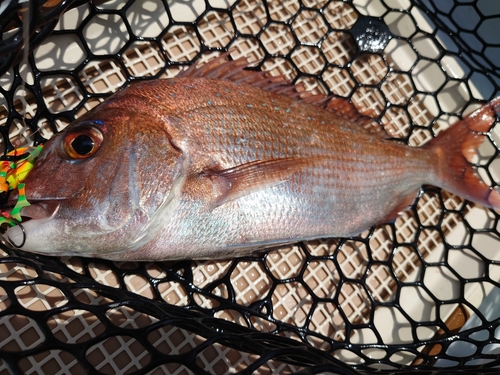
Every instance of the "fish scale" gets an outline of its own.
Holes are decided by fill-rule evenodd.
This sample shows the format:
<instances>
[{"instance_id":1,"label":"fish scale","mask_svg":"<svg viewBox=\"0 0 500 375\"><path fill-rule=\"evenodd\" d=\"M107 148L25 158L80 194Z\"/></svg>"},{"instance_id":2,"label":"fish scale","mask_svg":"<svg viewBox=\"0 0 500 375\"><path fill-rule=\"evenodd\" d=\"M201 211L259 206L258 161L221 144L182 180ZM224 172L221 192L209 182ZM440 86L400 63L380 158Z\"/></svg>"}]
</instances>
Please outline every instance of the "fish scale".
<instances>
[{"instance_id":1,"label":"fish scale","mask_svg":"<svg viewBox=\"0 0 500 375\"><path fill-rule=\"evenodd\" d=\"M387 142L387 158L378 157L379 163L367 163L366 156L374 152L381 153L371 142L352 148L346 142L349 136L333 132L326 126L319 130L323 142L314 147L304 140L303 124L316 108L305 111L302 107L300 114L293 118L295 111L290 112L293 132L287 127L279 127L281 121L269 118L273 112L264 112L274 125L271 129L261 113L262 109L256 110L251 121L244 122L223 120L219 113L224 112L226 105L221 108L215 105L190 112L191 126L201 134L193 133L192 144L200 144L206 158L215 161L225 168L231 165L242 164L256 159L260 160L295 155L303 157L320 156L329 156L329 159L286 183L272 189L261 196L253 194L228 203L223 207L217 209L223 213L217 215L212 212L195 221L195 226L189 221L189 228L198 228L206 223L211 227L214 222L217 228L224 227L224 232L234 232L233 240L225 242L237 243L237 235L242 232L241 228L258 228L253 232L266 233L266 236L280 238L302 238L306 232L315 237L322 236L332 230L332 225L326 224L334 211L348 226L360 219L359 214L364 204L375 201L380 191L372 190L370 175L377 172L376 168L388 171L394 167L394 155L404 156L409 152L406 147L394 142ZM178 248L181 242L182 253L189 253L190 248L200 249L194 232L186 232L176 227L166 237L173 240L172 247ZM416 166L421 163L409 157L404 169L409 176L399 175L398 182L415 180L411 187L414 191L420 185L422 180L429 172L428 167L423 168L419 175ZM220 124L230 124L232 130L248 133L247 144L248 148L242 149L233 140L239 137L239 132L233 133L231 137L225 137L226 133ZM256 213L268 220L243 221L231 214L245 212ZM322 210L322 204L330 198L337 195L339 199L334 209ZM283 207L292 207L293 220L281 222ZM378 181L378 186L391 185L398 190L392 174L388 174L387 181ZM239 110L246 110L245 106L233 105L232 110L233 120L242 117L233 115ZM389 205L386 200L394 198L394 192L385 188L387 195L383 206ZM337 225L335 232L344 235L354 234ZM348 179L338 176L338 170L348 171ZM247 243L259 237L253 234L242 240ZM354 187L359 190L354 197L348 194L334 193L354 191ZM188 233L183 241L175 237L177 233ZM349 129L344 133L366 132L362 129ZM283 202L274 206L265 203L274 200ZM183 224L186 220L179 217L172 220ZM230 218L224 225L220 225L222 218ZM199 233L211 233L213 230L199 230ZM297 129L295 122L301 123L303 129ZM212 243L208 245L216 248L221 245ZM277 222L283 230L275 230ZM208 237L202 236L198 241L203 242ZM290 201L286 201L286 197L296 197ZM307 129L306 135L311 133L313 129ZM335 124L330 124L331 128L335 130ZM281 217L274 217L276 212ZM301 190L304 195L297 194ZM203 142L208 139L213 142Z\"/></svg>"},{"instance_id":2,"label":"fish scale","mask_svg":"<svg viewBox=\"0 0 500 375\"><path fill-rule=\"evenodd\" d=\"M279 77L268 77L265 73L245 70L245 60L227 61L225 55L199 68L190 68L175 79L150 81L132 84L74 122L47 143L26 182L26 196L33 205L23 209L23 216L33 218L23 223L24 232L17 226L7 230L7 236L17 243L25 242L23 249L58 255L79 255L121 260L146 260L227 258L286 243L331 236L342 237L355 235L374 225L392 220L412 203L423 184L432 184L489 207L500 208L500 195L482 182L468 162L477 150L495 117L499 99L492 101L424 146L416 149L387 139L378 132L369 132L364 127L368 121L344 101L311 94ZM96 146L87 154L80 155L74 142L82 138Z\"/></svg>"}]
</instances>

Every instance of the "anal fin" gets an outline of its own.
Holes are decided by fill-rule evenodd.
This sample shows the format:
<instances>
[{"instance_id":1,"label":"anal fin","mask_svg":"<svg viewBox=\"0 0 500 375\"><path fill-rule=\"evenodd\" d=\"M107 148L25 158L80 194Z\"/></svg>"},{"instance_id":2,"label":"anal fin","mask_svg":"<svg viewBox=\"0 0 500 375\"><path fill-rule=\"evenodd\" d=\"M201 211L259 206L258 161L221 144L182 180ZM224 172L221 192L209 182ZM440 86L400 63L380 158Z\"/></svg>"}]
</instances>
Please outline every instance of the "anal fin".
<instances>
[{"instance_id":1,"label":"anal fin","mask_svg":"<svg viewBox=\"0 0 500 375\"><path fill-rule=\"evenodd\" d=\"M406 211L412 206L416 199L418 194L418 190L412 192L403 198L401 202L400 202L377 224L381 224L390 223L394 222L397 217L402 213L400 212Z\"/></svg>"}]
</instances>

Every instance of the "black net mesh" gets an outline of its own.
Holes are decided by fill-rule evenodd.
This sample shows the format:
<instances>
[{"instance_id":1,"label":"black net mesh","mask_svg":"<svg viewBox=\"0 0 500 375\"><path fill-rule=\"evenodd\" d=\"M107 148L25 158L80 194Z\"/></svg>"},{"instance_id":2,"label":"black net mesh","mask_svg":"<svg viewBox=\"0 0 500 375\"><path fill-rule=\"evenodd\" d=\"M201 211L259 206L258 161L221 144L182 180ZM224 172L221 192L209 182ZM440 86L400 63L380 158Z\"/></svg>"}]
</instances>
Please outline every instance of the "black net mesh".
<instances>
[{"instance_id":1,"label":"black net mesh","mask_svg":"<svg viewBox=\"0 0 500 375\"><path fill-rule=\"evenodd\" d=\"M425 188L413 206L392 224L377 226L355 238L310 241L235 260L146 263L123 263L81 258L53 258L20 252L2 245L0 253L0 374L82 373L167 374L286 373L358 374L373 373L496 373L500 364L500 284L499 214L435 188ZM0 59L0 129L4 149L42 142L132 80L172 77L191 63L207 61L230 47L233 57L247 56L256 68L288 76L293 82L304 82L310 90L349 98L359 110L377 118L388 134L413 146L420 145L499 92L500 6L492 1L369 0L287 1L230 0L144 1L31 1L29 11L16 1L0 2ZM497 129L494 124L476 162L481 177L495 189L500 180ZM33 50L22 63L24 40Z\"/></svg>"}]
</instances>

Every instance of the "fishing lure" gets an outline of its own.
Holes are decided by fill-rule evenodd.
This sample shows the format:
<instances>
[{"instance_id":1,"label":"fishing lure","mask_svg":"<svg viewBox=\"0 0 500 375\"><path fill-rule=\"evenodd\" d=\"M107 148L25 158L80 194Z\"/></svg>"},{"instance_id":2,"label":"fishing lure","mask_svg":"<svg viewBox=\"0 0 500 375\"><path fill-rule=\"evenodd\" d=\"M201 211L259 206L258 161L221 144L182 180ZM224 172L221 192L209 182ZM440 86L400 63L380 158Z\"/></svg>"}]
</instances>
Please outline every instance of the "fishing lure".
<instances>
[{"instance_id":1,"label":"fishing lure","mask_svg":"<svg viewBox=\"0 0 500 375\"><path fill-rule=\"evenodd\" d=\"M0 193L6 193L11 190L18 189L18 199L11 211L0 211L0 225L6 223L11 226L18 225L21 221L21 217L20 212L22 208L30 205L25 196L25 186L24 181L31 170L43 147L41 144L35 147L25 147L17 148L6 154L0 162Z\"/></svg>"}]
</instances>

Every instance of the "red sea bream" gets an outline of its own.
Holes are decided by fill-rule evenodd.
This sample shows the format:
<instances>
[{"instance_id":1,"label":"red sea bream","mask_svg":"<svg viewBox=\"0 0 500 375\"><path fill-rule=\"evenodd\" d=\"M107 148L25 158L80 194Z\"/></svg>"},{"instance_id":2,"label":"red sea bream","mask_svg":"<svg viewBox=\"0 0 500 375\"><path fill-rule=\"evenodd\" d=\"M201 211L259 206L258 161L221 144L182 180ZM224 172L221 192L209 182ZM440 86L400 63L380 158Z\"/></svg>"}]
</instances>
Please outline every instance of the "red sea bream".
<instances>
[{"instance_id":1,"label":"red sea bream","mask_svg":"<svg viewBox=\"0 0 500 375\"><path fill-rule=\"evenodd\" d=\"M423 184L431 184L488 207L500 208L500 194L480 181L470 163L494 120L499 99L487 104L422 147L414 148L369 132L362 126L367 120L355 114L351 106L343 100L315 96L289 84L282 77L269 77L264 73L245 70L246 62L242 60L228 62L222 57L199 68L191 68L175 79L147 81L132 84L74 122L48 142L26 181L26 197L32 205L22 210L23 224L8 229L6 236L14 244L25 242L21 249L53 255L76 255L121 260L159 260L189 258L226 258L284 243L324 237L340 237L356 235L373 225L392 220L412 203Z\"/></svg>"}]
</instances>

